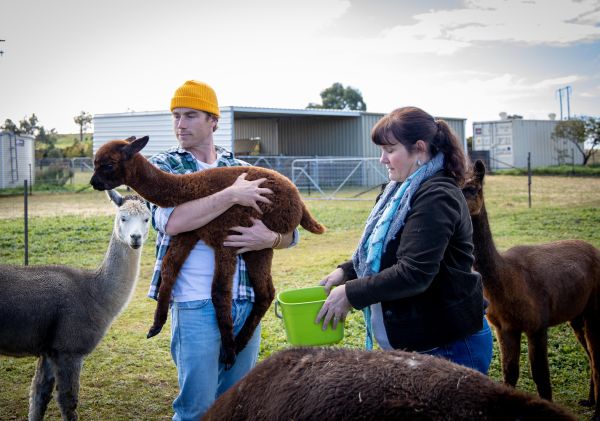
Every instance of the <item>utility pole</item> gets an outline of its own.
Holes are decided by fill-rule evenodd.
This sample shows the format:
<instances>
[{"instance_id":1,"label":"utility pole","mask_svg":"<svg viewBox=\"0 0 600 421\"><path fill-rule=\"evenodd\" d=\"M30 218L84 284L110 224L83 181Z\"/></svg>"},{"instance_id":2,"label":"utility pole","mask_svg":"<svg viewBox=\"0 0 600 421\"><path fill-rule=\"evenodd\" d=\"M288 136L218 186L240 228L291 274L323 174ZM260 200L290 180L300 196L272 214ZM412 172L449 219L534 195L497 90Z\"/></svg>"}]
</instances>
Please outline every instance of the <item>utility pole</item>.
<instances>
[{"instance_id":1,"label":"utility pole","mask_svg":"<svg viewBox=\"0 0 600 421\"><path fill-rule=\"evenodd\" d=\"M570 119L570 94L572 93L572 89L571 86L565 86L567 87L559 88L557 91L559 97L560 109L560 119L562 120L564 119L563 110L563 92L565 93L566 99L567 115L567 119Z\"/></svg>"}]
</instances>

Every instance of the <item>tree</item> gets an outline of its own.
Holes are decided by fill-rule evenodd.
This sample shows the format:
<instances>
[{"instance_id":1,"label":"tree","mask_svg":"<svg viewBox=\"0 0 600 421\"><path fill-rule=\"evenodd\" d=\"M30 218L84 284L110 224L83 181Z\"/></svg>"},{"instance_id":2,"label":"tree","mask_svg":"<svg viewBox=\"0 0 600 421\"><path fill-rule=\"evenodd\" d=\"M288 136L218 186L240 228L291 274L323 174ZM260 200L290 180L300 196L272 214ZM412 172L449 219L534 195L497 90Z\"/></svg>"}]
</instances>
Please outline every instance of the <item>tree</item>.
<instances>
[{"instance_id":1,"label":"tree","mask_svg":"<svg viewBox=\"0 0 600 421\"><path fill-rule=\"evenodd\" d=\"M19 127L10 119L6 119L4 125L0 129L12 132L16 134L24 134L31 135L35 136L41 127L38 124L38 119L34 112L30 117L25 116L19 123Z\"/></svg>"},{"instance_id":2,"label":"tree","mask_svg":"<svg viewBox=\"0 0 600 421\"><path fill-rule=\"evenodd\" d=\"M21 134L21 132L15 123L10 119L6 119L4 125L0 127L2 130L14 133L15 134Z\"/></svg>"},{"instance_id":3,"label":"tree","mask_svg":"<svg viewBox=\"0 0 600 421\"><path fill-rule=\"evenodd\" d=\"M322 104L312 103L308 104L307 108L328 109L355 110L366 111L366 104L359 90L349 86L345 87L340 83L336 82L321 92Z\"/></svg>"},{"instance_id":4,"label":"tree","mask_svg":"<svg viewBox=\"0 0 600 421\"><path fill-rule=\"evenodd\" d=\"M588 116L581 116L568 120L563 120L558 123L553 132L552 137L554 141L565 140L573 144L583 157L583 165L586 165L588 161L593 154L594 150L600 143L600 118Z\"/></svg>"},{"instance_id":5,"label":"tree","mask_svg":"<svg viewBox=\"0 0 600 421\"><path fill-rule=\"evenodd\" d=\"M82 112L78 115L74 117L74 122L78 125L80 126L80 142L83 142L83 134L86 130L91 124L92 120L92 115L84 111L80 111Z\"/></svg>"},{"instance_id":6,"label":"tree","mask_svg":"<svg viewBox=\"0 0 600 421\"><path fill-rule=\"evenodd\" d=\"M21 134L26 134L35 136L39 130L41 126L37 125L39 121L35 113L33 113L28 119L26 115L19 123L19 126Z\"/></svg>"}]
</instances>

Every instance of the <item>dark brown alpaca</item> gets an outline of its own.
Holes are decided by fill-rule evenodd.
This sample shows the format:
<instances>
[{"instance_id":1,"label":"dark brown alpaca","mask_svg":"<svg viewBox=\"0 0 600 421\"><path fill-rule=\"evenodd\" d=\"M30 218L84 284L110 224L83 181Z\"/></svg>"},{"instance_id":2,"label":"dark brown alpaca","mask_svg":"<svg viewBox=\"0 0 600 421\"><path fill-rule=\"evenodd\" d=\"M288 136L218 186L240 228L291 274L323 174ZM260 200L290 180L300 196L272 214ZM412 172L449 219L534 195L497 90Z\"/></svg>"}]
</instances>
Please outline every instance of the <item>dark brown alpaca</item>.
<instances>
[{"instance_id":1,"label":"dark brown alpaca","mask_svg":"<svg viewBox=\"0 0 600 421\"><path fill-rule=\"evenodd\" d=\"M401 351L373 351L327 348L297 348L279 352L266 359L220 397L203 417L203 421L282 420L320 420L324 421L353 420L512 420L576 420L573 416L555 404L498 383L478 372L437 357Z\"/></svg>"},{"instance_id":2,"label":"dark brown alpaca","mask_svg":"<svg viewBox=\"0 0 600 421\"><path fill-rule=\"evenodd\" d=\"M255 293L255 300L251 313L238 335L234 340L231 310L232 284L236 263L236 248L223 247L224 240L233 226L251 226L251 218L260 218L269 229L282 234L291 232L299 225L311 232L319 234L324 232L324 228L312 217L302 201L299 192L290 180L274 171L257 167L228 167L208 169L197 173L182 175L169 174L156 168L138 152L148 143L148 136L139 139L117 140L106 143L96 153L94 164L95 168L91 183L96 190L105 190L126 184L147 200L161 207L173 207L185 202L210 195L233 184L239 175L247 173L246 180L267 179L260 185L274 191L269 197L271 204L259 203L263 215L250 207L236 205L203 227L173 237L161 267L161 283L153 325L148 334L148 338L158 334L166 321L171 292L179 271L197 241L202 240L215 251L215 271L212 286L212 300L216 311L224 352L221 360L229 366L235 361L235 357L245 346L274 298L274 289L271 276L272 248L244 253L244 258Z\"/></svg>"},{"instance_id":3,"label":"dark brown alpaca","mask_svg":"<svg viewBox=\"0 0 600 421\"><path fill-rule=\"evenodd\" d=\"M467 200L473 223L473 238L475 249L475 268L483 277L484 293L490 304L487 310L487 317L495 328L500 347L504 382L515 387L519 374L520 337L523 332L527 335L531 373L541 397L551 400L552 396L547 353L547 328L568 321L588 354L591 371L589 400L580 403L590 406L596 404L594 419L599 419L598 396L600 384L600 251L588 243L577 240L568 240L539 245L513 247L502 254L498 252L493 241L483 196L483 182L486 168L481 160L474 165L474 176L462 189Z\"/></svg>"}]
</instances>

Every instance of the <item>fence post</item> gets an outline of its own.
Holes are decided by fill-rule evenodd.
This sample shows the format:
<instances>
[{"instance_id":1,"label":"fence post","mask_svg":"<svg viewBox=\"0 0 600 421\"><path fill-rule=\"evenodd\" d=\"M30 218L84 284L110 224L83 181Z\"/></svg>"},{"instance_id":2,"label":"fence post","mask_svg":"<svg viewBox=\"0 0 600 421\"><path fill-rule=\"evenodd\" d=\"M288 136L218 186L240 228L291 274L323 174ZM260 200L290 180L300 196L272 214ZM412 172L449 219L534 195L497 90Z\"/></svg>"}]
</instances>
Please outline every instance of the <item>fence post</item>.
<instances>
[{"instance_id":1,"label":"fence post","mask_svg":"<svg viewBox=\"0 0 600 421\"><path fill-rule=\"evenodd\" d=\"M33 186L32 177L32 165L33 164L29 163L29 195L32 195L32 184Z\"/></svg>"},{"instance_id":2,"label":"fence post","mask_svg":"<svg viewBox=\"0 0 600 421\"><path fill-rule=\"evenodd\" d=\"M531 177L532 173L531 168L531 154L532 153L528 152L527 163L528 171L528 200L529 208L531 208Z\"/></svg>"},{"instance_id":3,"label":"fence post","mask_svg":"<svg viewBox=\"0 0 600 421\"><path fill-rule=\"evenodd\" d=\"M28 264L28 181L24 179L24 265L27 266Z\"/></svg>"}]
</instances>

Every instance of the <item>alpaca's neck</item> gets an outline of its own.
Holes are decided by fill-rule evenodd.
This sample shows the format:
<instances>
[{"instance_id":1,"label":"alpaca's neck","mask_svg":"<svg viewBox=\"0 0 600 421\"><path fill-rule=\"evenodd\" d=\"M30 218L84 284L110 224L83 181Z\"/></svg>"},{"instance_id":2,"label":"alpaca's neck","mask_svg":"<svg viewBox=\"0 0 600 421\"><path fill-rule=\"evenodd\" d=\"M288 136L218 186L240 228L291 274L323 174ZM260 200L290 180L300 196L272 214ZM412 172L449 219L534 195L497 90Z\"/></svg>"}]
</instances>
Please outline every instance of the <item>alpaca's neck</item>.
<instances>
[{"instance_id":1,"label":"alpaca's neck","mask_svg":"<svg viewBox=\"0 0 600 421\"><path fill-rule=\"evenodd\" d=\"M485 288L489 291L498 290L502 288L499 277L501 267L503 263L503 259L495 247L490 227L485 204L483 204L479 215L472 217L473 229L473 236L475 261L474 268L482 275Z\"/></svg>"},{"instance_id":2,"label":"alpaca's neck","mask_svg":"<svg viewBox=\"0 0 600 421\"><path fill-rule=\"evenodd\" d=\"M101 308L105 309L109 318L113 318L126 306L132 295L138 277L142 247L135 250L131 248L118 239L114 230L103 263L97 271L97 275L94 280L93 291L94 300Z\"/></svg>"},{"instance_id":3,"label":"alpaca's neck","mask_svg":"<svg viewBox=\"0 0 600 421\"><path fill-rule=\"evenodd\" d=\"M153 165L140 154L136 154L126 168L125 184L132 188L145 199L161 207L173 207L180 204L209 194L208 190L204 193L198 190L202 186L196 186L196 190L185 188L186 184L180 175L173 175L160 170Z\"/></svg>"}]
</instances>

